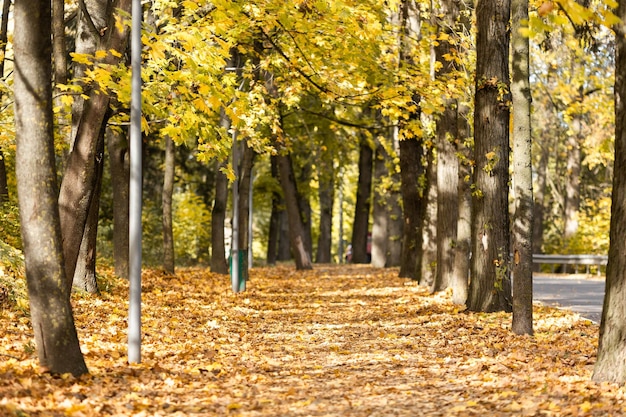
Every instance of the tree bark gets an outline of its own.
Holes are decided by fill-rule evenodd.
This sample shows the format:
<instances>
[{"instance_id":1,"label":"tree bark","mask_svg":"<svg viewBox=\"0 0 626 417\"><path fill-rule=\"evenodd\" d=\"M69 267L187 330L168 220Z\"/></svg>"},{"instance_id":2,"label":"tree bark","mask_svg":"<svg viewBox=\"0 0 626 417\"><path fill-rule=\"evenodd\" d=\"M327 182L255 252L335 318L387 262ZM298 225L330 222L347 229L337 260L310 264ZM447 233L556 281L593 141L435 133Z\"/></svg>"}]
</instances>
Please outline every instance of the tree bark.
<instances>
[{"instance_id":1,"label":"tree bark","mask_svg":"<svg viewBox=\"0 0 626 417\"><path fill-rule=\"evenodd\" d=\"M403 203L403 213L404 223L402 243L402 255L399 276L419 280L421 270L418 268L419 262L418 256L422 245L422 228L426 208L425 206L426 200L422 194L423 190L420 186L420 178L424 178L425 172L422 160L423 156L423 147L416 137L402 139L399 143L401 186L401 191Z\"/></svg>"},{"instance_id":2,"label":"tree bark","mask_svg":"<svg viewBox=\"0 0 626 417\"><path fill-rule=\"evenodd\" d=\"M444 112L437 118L436 131L437 163L437 218L436 229L437 243L436 274L431 290L435 292L444 290L450 286L454 265L455 244L457 237L458 205L456 204L458 199L458 159L456 155L456 145L459 139L457 127L458 109L457 99L447 96L444 100ZM450 43L458 44L455 31L459 14L459 5L457 0L446 0L439 3L437 31L440 35L435 48L435 59L442 65L434 76L444 82L455 70L455 66L452 57L457 54L457 47Z\"/></svg>"},{"instance_id":3,"label":"tree bark","mask_svg":"<svg viewBox=\"0 0 626 417\"><path fill-rule=\"evenodd\" d=\"M319 189L318 193L319 197L320 212L319 225L319 233L317 245L316 263L331 263L332 235L333 205L334 199L334 173L332 157L328 152L324 152L320 161L319 178Z\"/></svg>"},{"instance_id":4,"label":"tree bark","mask_svg":"<svg viewBox=\"0 0 626 417\"><path fill-rule=\"evenodd\" d=\"M163 214L162 218L163 234L163 268L166 273L171 275L175 274L175 253L172 216L173 217L172 199L174 186L175 168L175 145L171 137L165 136L165 150L164 173L162 196L162 208Z\"/></svg>"},{"instance_id":5,"label":"tree bark","mask_svg":"<svg viewBox=\"0 0 626 417\"><path fill-rule=\"evenodd\" d=\"M280 154L276 157L279 170L280 180L284 195L289 226L289 233L291 249L295 260L297 270L303 270L312 269L312 265L310 256L305 247L303 226L298 203L298 193L292 166L291 157L287 154Z\"/></svg>"},{"instance_id":6,"label":"tree bark","mask_svg":"<svg viewBox=\"0 0 626 417\"><path fill-rule=\"evenodd\" d=\"M238 248L246 252L250 250L249 241L251 231L249 225L249 210L250 212L249 196L252 185L252 171L254 164L255 153L253 149L249 147L246 141L242 142L243 150L238 172L239 174L239 201L238 205L239 215L238 217L239 221Z\"/></svg>"},{"instance_id":7,"label":"tree bark","mask_svg":"<svg viewBox=\"0 0 626 417\"><path fill-rule=\"evenodd\" d=\"M96 276L97 240L100 200L102 184L102 177L104 166L104 130L102 128L98 142L96 173L96 185L94 191L94 196L90 205L75 271L73 278L73 287L89 293L99 294L99 290Z\"/></svg>"},{"instance_id":8,"label":"tree bark","mask_svg":"<svg viewBox=\"0 0 626 417\"><path fill-rule=\"evenodd\" d=\"M459 111L459 117L457 118L459 137L463 139L459 148L460 157L457 184L458 188L457 195L458 212L457 229L457 234L454 258L454 267L452 273L451 284L453 291L452 299L454 304L461 305L465 305L467 298L469 281L470 259L471 224L471 198L470 181L472 172L470 164L471 158L471 151L466 140L471 136L470 128L467 118L469 111L468 106L460 106Z\"/></svg>"},{"instance_id":9,"label":"tree bark","mask_svg":"<svg viewBox=\"0 0 626 417\"><path fill-rule=\"evenodd\" d=\"M418 255L419 283L430 288L432 287L436 274L437 250L437 232L436 228L437 222L437 170L432 149L427 151L426 157L427 161L425 176L426 178L424 190L425 200L425 208L422 232L422 244L418 251Z\"/></svg>"},{"instance_id":10,"label":"tree bark","mask_svg":"<svg viewBox=\"0 0 626 417\"><path fill-rule=\"evenodd\" d=\"M373 204L373 220L371 240L371 262L372 266L379 268L385 267L387 262L387 252L389 237L389 222L388 203L389 197L384 186L384 179L389 173L387 169L387 165L388 155L381 143L378 140L374 160L374 181Z\"/></svg>"},{"instance_id":11,"label":"tree bark","mask_svg":"<svg viewBox=\"0 0 626 417\"><path fill-rule=\"evenodd\" d=\"M622 384L626 382L626 344L624 338L626 331L626 258L626 241L624 237L626 233L626 170L616 167L626 167L626 86L626 1L620 0L616 12L621 22L613 27L616 33L615 104L615 147L614 170L610 227L609 257L606 274L606 288L601 321L597 359L591 379L598 382L605 381L614 382Z\"/></svg>"},{"instance_id":12,"label":"tree bark","mask_svg":"<svg viewBox=\"0 0 626 417\"><path fill-rule=\"evenodd\" d=\"M96 182L95 172L98 136L109 108L110 97L106 93L99 91L94 91L86 101L78 123L73 146L67 160L66 168L59 195L59 205L65 263L66 276L73 277L88 212L92 200ZM118 27L115 23L115 14L111 13L107 22L105 35L100 41L101 49L106 50L125 51L127 42L127 28L122 32L118 31ZM131 0L116 0L111 6L111 10L130 13ZM104 64L116 65L120 58L110 53L103 60ZM67 287L71 287L72 282L68 278Z\"/></svg>"},{"instance_id":13,"label":"tree bark","mask_svg":"<svg viewBox=\"0 0 626 417\"><path fill-rule=\"evenodd\" d=\"M515 207L513 223L513 260L512 271L514 278L513 284L512 323L512 331L516 334L533 334L533 312L532 308L533 294L532 272L533 262L532 257L533 203L531 118L531 103L529 59L529 38L520 31L528 26L528 0L512 0L512 75L513 81L511 86L513 109L513 188L515 200Z\"/></svg>"},{"instance_id":14,"label":"tree bark","mask_svg":"<svg viewBox=\"0 0 626 417\"><path fill-rule=\"evenodd\" d=\"M280 192L274 189L272 192L272 205L269 224L268 238L266 262L269 265L274 265L277 260L278 243L280 232L280 212L281 210L279 204L282 198ZM272 179L279 181L278 167L277 165L276 156L271 155L270 158L270 170Z\"/></svg>"},{"instance_id":15,"label":"tree bark","mask_svg":"<svg viewBox=\"0 0 626 417\"><path fill-rule=\"evenodd\" d=\"M129 150L127 138L125 130L116 130L108 128L106 132L112 193L113 207L113 247L114 269L116 276L123 278L128 278L129 268L129 193L130 171Z\"/></svg>"},{"instance_id":16,"label":"tree bark","mask_svg":"<svg viewBox=\"0 0 626 417\"><path fill-rule=\"evenodd\" d=\"M312 258L313 251L312 236L312 208L309 200L310 190L309 184L311 180L312 165L310 158L306 158L303 165L300 168L298 177L296 181L299 185L298 190L298 205L302 222L304 244L310 258ZM292 158L292 164L294 162Z\"/></svg>"},{"instance_id":17,"label":"tree bark","mask_svg":"<svg viewBox=\"0 0 626 417\"><path fill-rule=\"evenodd\" d=\"M70 288L64 264L57 197L57 184L55 167L52 100L51 33L51 6L49 1L16 0L14 14L14 27L15 81L14 88L17 149L16 154L16 170L24 252L31 318L40 366L49 372L57 374L70 373L77 376L88 372L79 344L70 302Z\"/></svg>"},{"instance_id":18,"label":"tree bark","mask_svg":"<svg viewBox=\"0 0 626 417\"><path fill-rule=\"evenodd\" d=\"M4 0L3 3L2 13L0 25L0 52L3 56L0 60L0 78L4 78L4 74L7 39L10 5L11 7L11 0ZM7 176L5 156L1 148L0 151L0 204L9 200L9 196Z\"/></svg>"},{"instance_id":19,"label":"tree bark","mask_svg":"<svg viewBox=\"0 0 626 417\"><path fill-rule=\"evenodd\" d=\"M534 190L533 228L533 235L532 239L533 249L533 253L543 253L543 227L545 212L545 199L548 172L549 150L549 145L542 138L540 143L541 151L540 157L536 171L536 186Z\"/></svg>"},{"instance_id":20,"label":"tree bark","mask_svg":"<svg viewBox=\"0 0 626 417\"><path fill-rule=\"evenodd\" d=\"M367 252L369 228L370 202L372 185L373 151L368 142L367 138L364 134L361 139L358 164L359 170L352 236L351 242L352 246L352 263L368 263L369 261Z\"/></svg>"},{"instance_id":21,"label":"tree bark","mask_svg":"<svg viewBox=\"0 0 626 417\"><path fill-rule=\"evenodd\" d=\"M472 230L472 248L471 275L467 306L470 311L492 312L511 309L510 289L510 244L508 200L509 162L509 109L510 103L509 82L509 34L510 0L480 0L476 8L477 28L477 57L474 128L475 138L474 161L474 190Z\"/></svg>"},{"instance_id":22,"label":"tree bark","mask_svg":"<svg viewBox=\"0 0 626 417\"><path fill-rule=\"evenodd\" d=\"M222 170L226 168L228 161L221 161L216 164L215 181L215 200L212 208L211 231L211 271L215 273L224 274L228 274L228 265L226 260L225 239L225 224L228 195L228 179Z\"/></svg>"}]
</instances>

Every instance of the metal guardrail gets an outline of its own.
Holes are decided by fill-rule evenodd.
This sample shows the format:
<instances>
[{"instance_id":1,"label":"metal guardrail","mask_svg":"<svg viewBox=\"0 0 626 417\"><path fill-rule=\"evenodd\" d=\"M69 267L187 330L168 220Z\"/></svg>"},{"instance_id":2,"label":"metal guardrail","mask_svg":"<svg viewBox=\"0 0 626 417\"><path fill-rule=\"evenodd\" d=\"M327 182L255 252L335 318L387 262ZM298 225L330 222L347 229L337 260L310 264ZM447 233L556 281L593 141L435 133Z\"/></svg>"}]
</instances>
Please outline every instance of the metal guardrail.
<instances>
[{"instance_id":1,"label":"metal guardrail","mask_svg":"<svg viewBox=\"0 0 626 417\"><path fill-rule=\"evenodd\" d=\"M533 254L533 263L538 264L548 264L552 265L551 271L554 273L556 266L571 265L575 265L576 272L578 266L585 266L586 273L589 274L591 266L597 266L597 273L599 276L601 272L600 270L602 266L606 266L608 262L608 256L604 255L580 254L567 255L551 254Z\"/></svg>"}]
</instances>

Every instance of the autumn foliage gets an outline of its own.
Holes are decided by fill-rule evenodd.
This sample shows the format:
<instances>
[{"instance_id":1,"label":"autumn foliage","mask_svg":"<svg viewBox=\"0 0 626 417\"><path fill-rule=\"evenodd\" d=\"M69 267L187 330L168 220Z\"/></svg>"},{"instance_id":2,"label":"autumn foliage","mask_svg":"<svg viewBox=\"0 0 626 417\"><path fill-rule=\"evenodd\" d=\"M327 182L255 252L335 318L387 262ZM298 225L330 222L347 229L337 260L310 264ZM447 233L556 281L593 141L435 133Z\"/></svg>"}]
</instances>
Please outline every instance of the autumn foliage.
<instances>
[{"instance_id":1,"label":"autumn foliage","mask_svg":"<svg viewBox=\"0 0 626 417\"><path fill-rule=\"evenodd\" d=\"M126 361L127 283L110 279L111 286L99 296L73 295L76 323L90 374L79 378L40 374L32 343L33 337L27 315L12 309L2 311L0 319L4 331L0 337L0 416L99 416L232 415L255 416L376 415L483 416L530 415L555 416L605 416L626 414L626 388L614 385L592 383L590 377L595 358L598 326L570 312L535 306L535 337L517 336L510 332L510 314L465 313L450 302L450 293L432 294L412 281L396 277L398 270L344 265L319 267L313 271L299 272L290 267L253 268L246 293L232 294L227 276L214 275L200 268L181 270L173 277L153 271L144 271L142 364L129 366Z\"/></svg>"}]
</instances>

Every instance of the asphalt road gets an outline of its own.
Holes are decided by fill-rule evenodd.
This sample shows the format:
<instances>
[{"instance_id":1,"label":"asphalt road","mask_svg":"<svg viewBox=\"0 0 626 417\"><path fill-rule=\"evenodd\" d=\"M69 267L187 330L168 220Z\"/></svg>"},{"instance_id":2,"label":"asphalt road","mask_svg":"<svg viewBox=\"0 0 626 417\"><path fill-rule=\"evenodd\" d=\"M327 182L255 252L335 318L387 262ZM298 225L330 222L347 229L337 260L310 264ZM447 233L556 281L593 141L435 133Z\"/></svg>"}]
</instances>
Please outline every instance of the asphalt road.
<instances>
[{"instance_id":1,"label":"asphalt road","mask_svg":"<svg viewBox=\"0 0 626 417\"><path fill-rule=\"evenodd\" d=\"M548 305L561 307L570 309L578 313L582 316L600 324L605 287L605 279L589 278L578 275L555 275L535 274L533 278L533 289L534 299Z\"/></svg>"}]
</instances>

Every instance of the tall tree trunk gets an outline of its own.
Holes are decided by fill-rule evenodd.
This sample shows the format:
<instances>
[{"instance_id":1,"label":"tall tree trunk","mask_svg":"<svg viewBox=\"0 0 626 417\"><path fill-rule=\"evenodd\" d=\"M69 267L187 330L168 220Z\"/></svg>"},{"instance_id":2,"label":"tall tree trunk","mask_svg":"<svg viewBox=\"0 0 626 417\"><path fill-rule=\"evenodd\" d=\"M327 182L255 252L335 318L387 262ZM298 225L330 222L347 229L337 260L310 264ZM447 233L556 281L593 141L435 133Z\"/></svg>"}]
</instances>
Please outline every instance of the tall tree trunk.
<instances>
[{"instance_id":1,"label":"tall tree trunk","mask_svg":"<svg viewBox=\"0 0 626 417\"><path fill-rule=\"evenodd\" d=\"M626 261L626 241L624 237L626 233L626 169L626 136L626 79L626 0L620 0L616 12L621 22L613 27L616 33L615 104L615 150L610 232L609 257L606 274L606 288L601 321L597 359L594 369L592 379L597 382L606 381L624 384L626 380L626 344L624 338L626 331Z\"/></svg>"},{"instance_id":2,"label":"tall tree trunk","mask_svg":"<svg viewBox=\"0 0 626 417\"><path fill-rule=\"evenodd\" d=\"M297 270L301 270L312 269L312 265L310 255L306 249L304 239L304 233L302 221L298 204L298 191L292 166L291 157L287 154L280 154L276 157L279 170L280 180L284 195L289 226L289 233L291 249L295 260Z\"/></svg>"},{"instance_id":3,"label":"tall tree trunk","mask_svg":"<svg viewBox=\"0 0 626 417\"><path fill-rule=\"evenodd\" d=\"M403 203L403 213L404 225L402 243L402 255L399 276L419 280L419 255L422 244L422 229L426 206L426 200L422 193L419 179L425 177L425 170L423 164L423 145L414 137L402 139L399 143L401 186L401 191Z\"/></svg>"},{"instance_id":4,"label":"tall tree trunk","mask_svg":"<svg viewBox=\"0 0 626 417\"><path fill-rule=\"evenodd\" d=\"M311 194L308 192L310 187L307 185L311 182L312 163L309 158L307 158L299 171L299 175L296 181L301 185L298 189L298 206L300 210L304 235L303 235L305 247L311 258L313 251L312 238L312 208L308 196ZM302 190L305 186L306 188Z\"/></svg>"},{"instance_id":5,"label":"tall tree trunk","mask_svg":"<svg viewBox=\"0 0 626 417\"><path fill-rule=\"evenodd\" d=\"M280 204L281 210L279 213L279 234L277 256L277 261L287 261L293 258L292 253L290 239L289 218L286 207L286 203L284 197Z\"/></svg>"},{"instance_id":6,"label":"tall tree trunk","mask_svg":"<svg viewBox=\"0 0 626 417\"><path fill-rule=\"evenodd\" d=\"M373 151L368 142L367 136L363 135L360 143L359 160L358 164L359 170L352 236L351 242L352 246L352 263L368 263L369 261L367 252L369 228L370 202L372 185Z\"/></svg>"},{"instance_id":7,"label":"tall tree trunk","mask_svg":"<svg viewBox=\"0 0 626 417\"><path fill-rule=\"evenodd\" d=\"M533 334L533 316L532 305L533 297L532 268L533 264L532 255L533 199L532 168L531 111L530 73L529 66L529 40L527 36L521 33L521 29L528 29L528 0L512 0L512 42L513 56L512 62L513 82L511 86L513 109L513 188L515 199L515 207L513 225L513 260L512 271L514 278L512 311L513 309L512 331L517 334Z\"/></svg>"},{"instance_id":8,"label":"tall tree trunk","mask_svg":"<svg viewBox=\"0 0 626 417\"><path fill-rule=\"evenodd\" d=\"M583 139L581 136L582 124L582 114L578 113L574 115L572 122L572 130L577 133L567 136L567 152L566 167L567 179L565 183L564 218L564 229L563 236L565 245L568 249L570 240L576 235L578 228L578 214L580 206L580 188L581 156L580 145ZM580 99L581 103L583 99L581 95Z\"/></svg>"},{"instance_id":9,"label":"tall tree trunk","mask_svg":"<svg viewBox=\"0 0 626 417\"><path fill-rule=\"evenodd\" d=\"M388 208L389 193L383 187L385 177L389 174L387 167L388 155L380 141L377 141L376 150L374 160L374 181L373 204L373 220L371 240L371 262L372 266L379 268L385 267L387 260L387 252L389 237L389 225L390 221L389 217Z\"/></svg>"},{"instance_id":10,"label":"tall tree trunk","mask_svg":"<svg viewBox=\"0 0 626 417\"><path fill-rule=\"evenodd\" d=\"M52 96L51 39L51 6L49 1L16 0L14 14L14 28L15 82L14 87L17 149L16 154L16 171L27 282L30 305L30 317L34 332L38 357L41 367L55 374L70 373L77 376L88 372L79 344L70 302L70 288L64 264L57 197L57 184L54 151Z\"/></svg>"},{"instance_id":11,"label":"tall tree trunk","mask_svg":"<svg viewBox=\"0 0 626 417\"><path fill-rule=\"evenodd\" d=\"M543 227L545 212L545 199L548 172L549 150L549 145L543 140L540 141L541 152L540 157L536 171L536 187L534 187L533 231L532 241L533 247L533 252L538 254L543 252Z\"/></svg>"},{"instance_id":12,"label":"tall tree trunk","mask_svg":"<svg viewBox=\"0 0 626 417\"><path fill-rule=\"evenodd\" d=\"M280 215L281 209L279 205L282 198L280 192L277 190L272 190L272 205L269 224L268 238L266 262L269 265L275 265L277 258L278 244L280 232ZM271 155L270 158L270 170L272 179L279 181L279 176L276 156Z\"/></svg>"},{"instance_id":13,"label":"tall tree trunk","mask_svg":"<svg viewBox=\"0 0 626 417\"><path fill-rule=\"evenodd\" d=\"M458 305L465 305L467 299L470 271L471 212L471 199L470 180L472 175L471 164L471 149L467 139L471 137L471 129L468 120L469 108L465 105L461 105L458 110L457 129L459 134L460 142L458 149L459 158L457 202L458 208L457 233L454 258L454 265L451 280L451 285L453 292L452 301Z\"/></svg>"},{"instance_id":14,"label":"tall tree trunk","mask_svg":"<svg viewBox=\"0 0 626 417\"><path fill-rule=\"evenodd\" d=\"M470 311L490 312L511 309L510 266L509 260L510 244L508 200L509 162L509 110L510 102L509 85L509 40L510 0L480 0L476 8L477 28L477 57L474 128L475 143L474 154L475 167L474 174L475 197L473 201L471 275L467 306Z\"/></svg>"},{"instance_id":15,"label":"tall tree trunk","mask_svg":"<svg viewBox=\"0 0 626 417\"><path fill-rule=\"evenodd\" d=\"M2 150L0 148L0 204L9 201L9 196L7 176L5 156Z\"/></svg>"},{"instance_id":16,"label":"tall tree trunk","mask_svg":"<svg viewBox=\"0 0 626 417\"><path fill-rule=\"evenodd\" d=\"M0 26L0 53L2 54L2 58L0 58L0 78L4 78L4 74L7 39L9 17L9 13L11 4L11 0L3 0L3 5ZM9 196L7 176L5 156L1 148L0 150L0 204L9 200Z\"/></svg>"},{"instance_id":17,"label":"tall tree trunk","mask_svg":"<svg viewBox=\"0 0 626 417\"><path fill-rule=\"evenodd\" d=\"M94 196L90 205L84 232L73 278L73 287L89 293L99 294L98 285L96 275L97 241L100 200L102 185L102 179L104 167L104 127L98 140L96 174L96 183L94 191Z\"/></svg>"},{"instance_id":18,"label":"tall tree trunk","mask_svg":"<svg viewBox=\"0 0 626 417\"><path fill-rule=\"evenodd\" d=\"M332 155L328 155L329 152L325 152L320 160L319 179L319 203L320 207L319 232L317 246L316 263L331 263L332 236L333 204L334 200L334 173Z\"/></svg>"},{"instance_id":19,"label":"tall tree trunk","mask_svg":"<svg viewBox=\"0 0 626 417\"><path fill-rule=\"evenodd\" d=\"M238 248L246 253L247 258L247 251L252 250L249 246L249 240L251 231L249 225L249 219L250 205L249 197L252 184L252 171L254 163L255 153L253 149L248 146L247 141L242 142L243 150L238 172L239 174L239 200L238 207L239 213L238 220L239 218Z\"/></svg>"},{"instance_id":20,"label":"tall tree trunk","mask_svg":"<svg viewBox=\"0 0 626 417\"><path fill-rule=\"evenodd\" d=\"M173 275L175 272L175 254L173 228L173 224L172 220L173 216L172 199L174 186L175 168L175 145L171 137L165 136L165 150L164 173L162 196L162 201L163 251L163 268L166 273Z\"/></svg>"},{"instance_id":21,"label":"tall tree trunk","mask_svg":"<svg viewBox=\"0 0 626 417\"><path fill-rule=\"evenodd\" d=\"M397 267L401 265L402 255L402 237L404 222L402 211L402 199L401 188L402 178L398 168L394 167L391 176L393 187L390 192L388 200L389 207L388 212L389 217L388 222L387 258L385 267ZM398 129L394 127L391 136L393 139L393 152L392 157L394 164L398 162L400 152L398 138Z\"/></svg>"},{"instance_id":22,"label":"tall tree trunk","mask_svg":"<svg viewBox=\"0 0 626 417\"><path fill-rule=\"evenodd\" d=\"M225 229L226 213L228 197L228 179L224 171L228 164L227 160L217 162L215 172L215 197L212 209L211 226L211 262L210 266L211 272L222 274L228 274L229 270L228 264L226 260L225 237ZM222 109L220 117L220 126L226 131L230 130L231 122Z\"/></svg>"},{"instance_id":23,"label":"tall tree trunk","mask_svg":"<svg viewBox=\"0 0 626 417\"><path fill-rule=\"evenodd\" d=\"M426 159L427 159L425 189L424 188L425 202L425 211L422 232L422 245L418 250L418 257L419 261L417 267L420 270L419 275L419 284L432 288L436 274L437 250L437 232L436 228L437 222L437 170L432 150L427 150Z\"/></svg>"},{"instance_id":24,"label":"tall tree trunk","mask_svg":"<svg viewBox=\"0 0 626 417\"><path fill-rule=\"evenodd\" d=\"M65 270L68 277L73 277L74 272L88 212L92 200L96 182L95 168L96 164L98 135L103 126L110 100L109 96L103 92L97 91L90 94L90 99L85 101L83 110L80 116L72 149L68 157L65 171L59 195L59 203L61 227L63 235L63 249L65 261ZM127 42L127 27L121 33L115 23L116 15L111 13L107 22L105 35L100 40L101 49L106 50L125 51ZM130 13L131 0L117 0L111 4L111 9L123 13ZM102 63L106 65L116 65L121 59L116 55L109 53L103 58ZM67 279L68 291L72 284L71 279Z\"/></svg>"},{"instance_id":25,"label":"tall tree trunk","mask_svg":"<svg viewBox=\"0 0 626 417\"><path fill-rule=\"evenodd\" d=\"M458 159L456 155L456 145L459 139L457 128L458 110L457 99L447 96L444 100L444 110L437 120L436 129L437 164L437 220L436 227L437 245L436 274L431 290L436 291L444 290L449 287L454 265L454 248L457 236L458 201ZM457 0L446 0L439 3L437 31L440 35L435 48L435 58L441 65L436 73L435 77L444 81L456 70L453 59L456 54L457 45L455 29L459 15L459 5Z\"/></svg>"},{"instance_id":26,"label":"tall tree trunk","mask_svg":"<svg viewBox=\"0 0 626 417\"><path fill-rule=\"evenodd\" d=\"M130 171L129 151L126 130L118 130L108 128L106 132L108 153L109 153L109 165L111 181L113 206L113 247L114 269L116 276L123 278L128 278L129 268L129 193Z\"/></svg>"}]
</instances>

